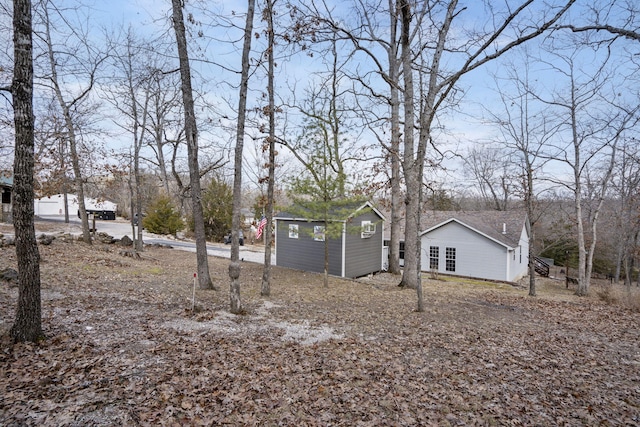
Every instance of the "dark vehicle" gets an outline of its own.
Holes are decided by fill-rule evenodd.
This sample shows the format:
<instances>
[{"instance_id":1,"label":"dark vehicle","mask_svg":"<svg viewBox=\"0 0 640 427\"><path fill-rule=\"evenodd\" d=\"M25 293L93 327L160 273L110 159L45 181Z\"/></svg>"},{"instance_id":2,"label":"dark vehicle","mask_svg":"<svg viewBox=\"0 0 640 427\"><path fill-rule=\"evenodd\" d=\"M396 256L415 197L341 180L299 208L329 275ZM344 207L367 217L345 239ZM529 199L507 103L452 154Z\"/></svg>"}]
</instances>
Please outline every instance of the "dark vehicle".
<instances>
[{"instance_id":1,"label":"dark vehicle","mask_svg":"<svg viewBox=\"0 0 640 427\"><path fill-rule=\"evenodd\" d=\"M133 224L133 225L137 226L139 222L139 218L141 217L143 219L145 215L144 214L140 215L137 212L135 215L134 213Z\"/></svg>"},{"instance_id":2,"label":"dark vehicle","mask_svg":"<svg viewBox=\"0 0 640 427\"><path fill-rule=\"evenodd\" d=\"M227 235L224 236L224 243L227 244L231 244L232 234L230 230ZM239 242L240 246L243 246L244 244L244 238L242 230L240 230L239 233Z\"/></svg>"},{"instance_id":3,"label":"dark vehicle","mask_svg":"<svg viewBox=\"0 0 640 427\"><path fill-rule=\"evenodd\" d=\"M96 210L87 209L86 211L87 215L95 215L93 216L97 219L104 220L115 220L116 216L114 211ZM81 219L80 211L78 210L77 214L79 219L80 217Z\"/></svg>"}]
</instances>

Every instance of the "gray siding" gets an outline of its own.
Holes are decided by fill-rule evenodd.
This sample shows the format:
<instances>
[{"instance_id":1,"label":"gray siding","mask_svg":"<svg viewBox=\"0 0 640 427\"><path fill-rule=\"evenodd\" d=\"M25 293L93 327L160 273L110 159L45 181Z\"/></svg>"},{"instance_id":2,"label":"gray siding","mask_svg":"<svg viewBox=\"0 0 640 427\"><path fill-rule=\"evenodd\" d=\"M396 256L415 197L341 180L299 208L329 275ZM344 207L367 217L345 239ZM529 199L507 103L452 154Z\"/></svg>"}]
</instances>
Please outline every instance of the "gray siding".
<instances>
[{"instance_id":1,"label":"gray siding","mask_svg":"<svg viewBox=\"0 0 640 427\"><path fill-rule=\"evenodd\" d=\"M439 272L464 276L503 281L511 279L507 276L507 248L455 222L451 222L422 236L422 247L421 264L423 270L429 270L429 246L439 246ZM456 249L456 269L452 272L446 271L446 266L445 252L447 247Z\"/></svg>"},{"instance_id":2,"label":"gray siding","mask_svg":"<svg viewBox=\"0 0 640 427\"><path fill-rule=\"evenodd\" d=\"M322 225L322 223L290 220L277 220L276 239L276 265L284 267L320 273L324 273L324 248L325 242L313 240L313 231L314 225ZM341 239L329 239L329 274L338 276L342 276L342 246ZM297 239L293 238L289 238L289 224L297 224L299 232Z\"/></svg>"},{"instance_id":3,"label":"gray siding","mask_svg":"<svg viewBox=\"0 0 640 427\"><path fill-rule=\"evenodd\" d=\"M364 214L355 217L347 224L346 247L346 266L345 277L354 278L381 271L383 243L383 223L378 215L374 212L368 212ZM373 236L366 238L362 238L359 227L362 221L370 221L376 224L376 231Z\"/></svg>"}]
</instances>

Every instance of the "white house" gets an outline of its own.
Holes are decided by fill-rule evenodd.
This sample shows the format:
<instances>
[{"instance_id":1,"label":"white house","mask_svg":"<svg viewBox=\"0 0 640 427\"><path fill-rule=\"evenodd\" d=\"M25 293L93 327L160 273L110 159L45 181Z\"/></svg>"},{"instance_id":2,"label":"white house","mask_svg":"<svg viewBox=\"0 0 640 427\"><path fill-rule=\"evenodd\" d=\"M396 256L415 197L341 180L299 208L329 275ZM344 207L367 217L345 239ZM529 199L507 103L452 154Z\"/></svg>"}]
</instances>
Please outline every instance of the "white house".
<instances>
[{"instance_id":1,"label":"white house","mask_svg":"<svg viewBox=\"0 0 640 427\"><path fill-rule=\"evenodd\" d=\"M34 200L34 214L40 216L63 216L65 212L64 203L64 194L58 194ZM95 199L85 198L85 207L88 213L94 213L101 219L115 219L115 214L118 207L115 203L108 201L99 201ZM78 197L72 193L67 195L69 215L77 215L79 211Z\"/></svg>"},{"instance_id":2,"label":"white house","mask_svg":"<svg viewBox=\"0 0 640 427\"><path fill-rule=\"evenodd\" d=\"M434 211L425 214L421 220L422 229L421 238L421 265L423 271L437 271L444 274L500 281L515 282L528 274L528 261L529 232L524 211L483 211L449 212Z\"/></svg>"}]
</instances>

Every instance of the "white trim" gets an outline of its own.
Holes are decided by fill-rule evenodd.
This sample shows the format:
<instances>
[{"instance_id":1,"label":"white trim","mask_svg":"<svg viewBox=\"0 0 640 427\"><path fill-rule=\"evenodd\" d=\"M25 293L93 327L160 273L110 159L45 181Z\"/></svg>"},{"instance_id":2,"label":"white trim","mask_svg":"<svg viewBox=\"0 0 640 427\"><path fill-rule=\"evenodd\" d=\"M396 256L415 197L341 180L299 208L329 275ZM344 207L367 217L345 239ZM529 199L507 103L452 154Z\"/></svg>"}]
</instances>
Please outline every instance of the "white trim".
<instances>
[{"instance_id":1,"label":"white trim","mask_svg":"<svg viewBox=\"0 0 640 427\"><path fill-rule=\"evenodd\" d=\"M385 255L384 246L385 248L384 241L384 231L380 233L381 237L381 258L380 271L384 271L385 269ZM387 252L387 260L388 258L388 250Z\"/></svg>"},{"instance_id":2,"label":"white trim","mask_svg":"<svg viewBox=\"0 0 640 427\"><path fill-rule=\"evenodd\" d=\"M275 229L273 230L274 240L274 249L271 253L271 262L270 260L271 265L273 265L277 266L277 258L278 238L278 222L276 219L275 224Z\"/></svg>"},{"instance_id":3,"label":"white trim","mask_svg":"<svg viewBox=\"0 0 640 427\"><path fill-rule=\"evenodd\" d=\"M364 209L366 207L368 207L380 217L382 221L386 221L386 219L383 214L372 205L371 202L367 201L363 205L356 209L352 215L350 215L350 217L354 217L357 212Z\"/></svg>"},{"instance_id":4,"label":"white trim","mask_svg":"<svg viewBox=\"0 0 640 427\"><path fill-rule=\"evenodd\" d=\"M343 225L342 234L341 238L342 238L342 250L341 269L341 277L345 277L346 275L346 222L344 222Z\"/></svg>"}]
</instances>

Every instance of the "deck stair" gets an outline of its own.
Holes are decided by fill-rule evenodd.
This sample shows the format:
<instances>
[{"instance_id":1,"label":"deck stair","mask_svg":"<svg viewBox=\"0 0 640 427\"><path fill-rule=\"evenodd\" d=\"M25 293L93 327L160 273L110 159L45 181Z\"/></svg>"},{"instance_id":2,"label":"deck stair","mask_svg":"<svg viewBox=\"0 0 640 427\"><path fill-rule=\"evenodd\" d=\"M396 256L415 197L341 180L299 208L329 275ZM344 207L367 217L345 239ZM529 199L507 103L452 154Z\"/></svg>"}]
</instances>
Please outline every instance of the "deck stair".
<instances>
[{"instance_id":1,"label":"deck stair","mask_svg":"<svg viewBox=\"0 0 640 427\"><path fill-rule=\"evenodd\" d=\"M538 257L534 257L534 266L536 273L544 277L548 277L550 269L549 268L549 264L547 263L542 259Z\"/></svg>"}]
</instances>

